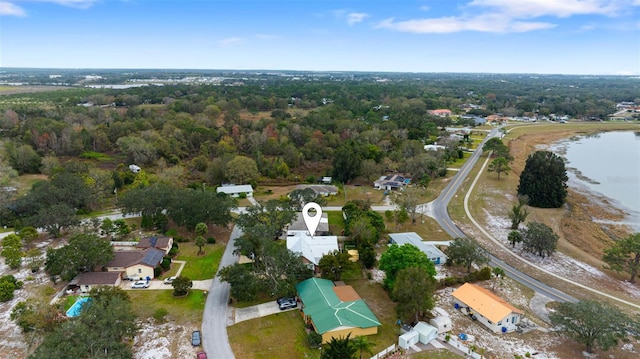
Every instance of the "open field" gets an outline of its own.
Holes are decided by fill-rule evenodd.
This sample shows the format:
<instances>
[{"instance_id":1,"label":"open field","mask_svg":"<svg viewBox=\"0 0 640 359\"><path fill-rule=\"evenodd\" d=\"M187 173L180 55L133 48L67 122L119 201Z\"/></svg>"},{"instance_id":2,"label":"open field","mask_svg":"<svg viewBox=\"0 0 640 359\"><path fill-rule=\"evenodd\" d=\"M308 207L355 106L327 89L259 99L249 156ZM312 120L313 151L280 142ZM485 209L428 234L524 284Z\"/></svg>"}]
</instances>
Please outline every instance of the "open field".
<instances>
[{"instance_id":1,"label":"open field","mask_svg":"<svg viewBox=\"0 0 640 359\"><path fill-rule=\"evenodd\" d=\"M56 91L60 90L65 89L65 87L59 86L0 86L0 95L9 95L25 93L45 92L50 91Z\"/></svg>"}]
</instances>

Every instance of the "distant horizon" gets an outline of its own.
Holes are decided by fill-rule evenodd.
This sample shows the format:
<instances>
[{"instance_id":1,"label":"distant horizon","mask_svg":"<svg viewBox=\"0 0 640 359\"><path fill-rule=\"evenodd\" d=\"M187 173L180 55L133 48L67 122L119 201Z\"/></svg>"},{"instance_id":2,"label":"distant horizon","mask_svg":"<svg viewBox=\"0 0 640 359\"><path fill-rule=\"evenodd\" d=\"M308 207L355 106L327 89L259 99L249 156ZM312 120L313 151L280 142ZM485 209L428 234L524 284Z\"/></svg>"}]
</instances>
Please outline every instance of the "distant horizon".
<instances>
[{"instance_id":1,"label":"distant horizon","mask_svg":"<svg viewBox=\"0 0 640 359\"><path fill-rule=\"evenodd\" d=\"M236 69L240 71L372 72L389 73L478 73L619 76L640 76L640 0L417 0L392 2L351 0L242 0L236 1L162 0L0 0L0 66L14 68L97 69Z\"/></svg>"},{"instance_id":2,"label":"distant horizon","mask_svg":"<svg viewBox=\"0 0 640 359\"><path fill-rule=\"evenodd\" d=\"M522 75L545 76L570 76L575 77L579 76L590 77L599 77L604 76L609 77L640 78L640 74L607 74L603 73L599 74L542 73L522 72L455 72L433 71L429 72L423 71L378 71L356 70L303 70L281 69L244 69L222 68L150 68L114 67L110 68L98 67L84 67L80 68L74 67L16 67L0 66L0 71L10 70L24 70L53 71L57 70L66 71L129 71L141 70L146 71L172 71L181 72L185 71L236 72L295 72L318 73L350 73L411 74L440 74L471 75Z\"/></svg>"}]
</instances>

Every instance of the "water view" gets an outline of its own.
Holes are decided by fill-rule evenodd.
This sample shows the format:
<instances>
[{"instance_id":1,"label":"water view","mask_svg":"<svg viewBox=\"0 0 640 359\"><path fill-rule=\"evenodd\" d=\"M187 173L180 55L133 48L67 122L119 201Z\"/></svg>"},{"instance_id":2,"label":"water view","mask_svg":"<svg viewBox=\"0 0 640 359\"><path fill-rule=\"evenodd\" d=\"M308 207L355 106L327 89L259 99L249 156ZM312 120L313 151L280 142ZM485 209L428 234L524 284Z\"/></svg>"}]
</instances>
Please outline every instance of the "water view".
<instances>
[{"instance_id":1,"label":"water view","mask_svg":"<svg viewBox=\"0 0 640 359\"><path fill-rule=\"evenodd\" d=\"M593 135L576 137L557 142L550 149L565 158L570 186L581 186L604 195L633 213L636 228L640 227L638 220L640 216L640 132L606 132Z\"/></svg>"}]
</instances>

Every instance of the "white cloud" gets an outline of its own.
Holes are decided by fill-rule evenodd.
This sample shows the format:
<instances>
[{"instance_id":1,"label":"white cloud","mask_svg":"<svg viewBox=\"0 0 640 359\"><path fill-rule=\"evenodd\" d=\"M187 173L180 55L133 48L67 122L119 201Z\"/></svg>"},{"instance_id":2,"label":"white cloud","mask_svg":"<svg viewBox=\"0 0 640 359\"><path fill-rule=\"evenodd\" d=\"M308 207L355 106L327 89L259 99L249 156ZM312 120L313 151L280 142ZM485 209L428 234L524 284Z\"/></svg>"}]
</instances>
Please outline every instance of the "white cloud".
<instances>
[{"instance_id":1,"label":"white cloud","mask_svg":"<svg viewBox=\"0 0 640 359\"><path fill-rule=\"evenodd\" d=\"M495 33L516 32L522 32L552 28L556 26L555 24L541 22L513 21L507 17L497 14L485 14L470 18L456 17L448 17L400 21L396 22L393 18L385 20L377 25L378 27L391 29L403 32L420 33L451 33L465 31L471 31Z\"/></svg>"},{"instance_id":2,"label":"white cloud","mask_svg":"<svg viewBox=\"0 0 640 359\"><path fill-rule=\"evenodd\" d=\"M459 14L437 18L424 18L395 21L392 17L377 24L376 28L386 28L402 32L421 33L451 33L465 31L504 33L513 32L525 32L553 28L558 25L547 21L533 21L533 19L544 17L566 18L576 15L588 15L615 16L629 10L629 6L640 6L640 0L471 0L467 5L460 8L463 12Z\"/></svg>"},{"instance_id":3,"label":"white cloud","mask_svg":"<svg viewBox=\"0 0 640 359\"><path fill-rule=\"evenodd\" d=\"M13 16L22 17L26 16L26 13L23 8L20 7L12 3L4 2L0 2L0 16Z\"/></svg>"},{"instance_id":4,"label":"white cloud","mask_svg":"<svg viewBox=\"0 0 640 359\"><path fill-rule=\"evenodd\" d=\"M242 38L238 37L229 37L231 38L226 38L219 41L218 43L220 47L228 47L238 43L240 43L244 40Z\"/></svg>"},{"instance_id":5,"label":"white cloud","mask_svg":"<svg viewBox=\"0 0 640 359\"><path fill-rule=\"evenodd\" d=\"M357 23L362 22L367 16L368 18L368 14L364 13L350 13L348 14L347 15L347 22L349 25L353 25Z\"/></svg>"},{"instance_id":6,"label":"white cloud","mask_svg":"<svg viewBox=\"0 0 640 359\"><path fill-rule=\"evenodd\" d=\"M426 11L430 10L430 7L426 5L423 5L418 8L422 11Z\"/></svg>"},{"instance_id":7,"label":"white cloud","mask_svg":"<svg viewBox=\"0 0 640 359\"><path fill-rule=\"evenodd\" d=\"M345 20L349 25L353 25L362 21L370 15L365 13L349 12L344 9L339 9L331 12L334 18L341 20Z\"/></svg>"},{"instance_id":8,"label":"white cloud","mask_svg":"<svg viewBox=\"0 0 640 359\"><path fill-rule=\"evenodd\" d=\"M614 15L621 9L630 4L630 0L474 0L469 3L469 7L479 7L490 8L494 11L498 11L510 15L529 18L543 16L568 17L575 15L597 14L598 15Z\"/></svg>"},{"instance_id":9,"label":"white cloud","mask_svg":"<svg viewBox=\"0 0 640 359\"><path fill-rule=\"evenodd\" d=\"M18 3L25 4L38 2L43 3L51 3L69 7L77 8L82 9L87 9L100 0L13 0L10 2L0 1L0 16L14 16L23 17L27 15L26 10L22 7L17 5Z\"/></svg>"}]
</instances>

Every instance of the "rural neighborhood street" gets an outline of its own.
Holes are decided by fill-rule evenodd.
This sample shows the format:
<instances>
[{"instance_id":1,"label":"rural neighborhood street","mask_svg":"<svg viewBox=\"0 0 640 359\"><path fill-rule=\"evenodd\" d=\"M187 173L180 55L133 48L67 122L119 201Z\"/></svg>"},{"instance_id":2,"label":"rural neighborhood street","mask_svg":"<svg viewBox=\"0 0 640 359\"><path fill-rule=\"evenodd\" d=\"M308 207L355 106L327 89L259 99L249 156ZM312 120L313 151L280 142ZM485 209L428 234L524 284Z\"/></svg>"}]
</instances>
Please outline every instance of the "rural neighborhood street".
<instances>
[{"instance_id":1,"label":"rural neighborhood street","mask_svg":"<svg viewBox=\"0 0 640 359\"><path fill-rule=\"evenodd\" d=\"M202 325L202 339L203 347L209 358L230 359L235 357L228 340L227 330L228 304L230 289L229 283L221 282L216 272L205 303ZM238 256L233 253L235 246L234 242L236 238L240 237L242 233L238 226L234 226L217 271L227 266L232 265L238 260Z\"/></svg>"}]
</instances>

